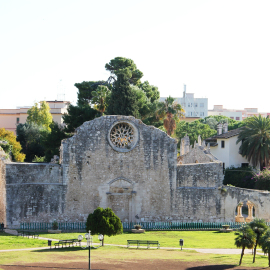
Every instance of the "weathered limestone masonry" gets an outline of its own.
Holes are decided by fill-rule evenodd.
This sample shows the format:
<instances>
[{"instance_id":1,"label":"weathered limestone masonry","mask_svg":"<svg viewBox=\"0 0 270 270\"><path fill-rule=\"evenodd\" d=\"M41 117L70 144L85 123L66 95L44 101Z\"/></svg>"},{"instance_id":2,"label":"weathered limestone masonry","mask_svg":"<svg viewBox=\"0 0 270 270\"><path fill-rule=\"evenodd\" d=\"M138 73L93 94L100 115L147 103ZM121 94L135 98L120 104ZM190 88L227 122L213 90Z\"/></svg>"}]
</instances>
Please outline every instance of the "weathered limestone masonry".
<instances>
[{"instance_id":1,"label":"weathered limestone masonry","mask_svg":"<svg viewBox=\"0 0 270 270\"><path fill-rule=\"evenodd\" d=\"M5 181L6 169L5 165L6 161L4 150L3 152L1 148L0 150L0 223L2 223L6 224L6 185Z\"/></svg>"},{"instance_id":2,"label":"weathered limestone masonry","mask_svg":"<svg viewBox=\"0 0 270 270\"><path fill-rule=\"evenodd\" d=\"M65 174L65 180L67 185L66 212L71 220L85 220L88 214L92 212L96 207L111 207L123 221L134 221L138 219L143 221L165 220L171 215L173 203L173 196L176 185L176 158L177 152L176 141L168 136L163 132L151 126L147 126L134 117L116 116L105 116L85 123L77 129L77 134L71 138L64 141L62 145L62 153L60 157Z\"/></svg>"},{"instance_id":3,"label":"weathered limestone masonry","mask_svg":"<svg viewBox=\"0 0 270 270\"><path fill-rule=\"evenodd\" d=\"M9 227L16 227L22 222L82 221L86 221L87 216L99 206L112 208L122 221L170 221L195 222L234 221L236 207L238 212L237 219L244 220L241 206L245 204L248 208L248 220L252 220L253 209L255 209L255 216L270 221L270 193L266 192L223 186L223 165L210 153L210 149L199 138L194 147L190 146L188 136L181 141L181 156L177 158L177 145L175 140L162 131L151 126L147 126L134 117L120 116L104 116L94 120L86 122L76 130L76 134L72 137L62 141L59 164L47 163L13 163L0 158L0 222L4 222Z\"/></svg>"},{"instance_id":4,"label":"weathered limestone masonry","mask_svg":"<svg viewBox=\"0 0 270 270\"><path fill-rule=\"evenodd\" d=\"M63 220L63 216L65 201L66 186L62 182L62 170L61 166L53 164L29 163L8 163L6 166L6 176L7 206L6 210L7 224L12 227L18 226L20 222L32 222L36 221L43 222L47 222L55 220Z\"/></svg>"}]
</instances>

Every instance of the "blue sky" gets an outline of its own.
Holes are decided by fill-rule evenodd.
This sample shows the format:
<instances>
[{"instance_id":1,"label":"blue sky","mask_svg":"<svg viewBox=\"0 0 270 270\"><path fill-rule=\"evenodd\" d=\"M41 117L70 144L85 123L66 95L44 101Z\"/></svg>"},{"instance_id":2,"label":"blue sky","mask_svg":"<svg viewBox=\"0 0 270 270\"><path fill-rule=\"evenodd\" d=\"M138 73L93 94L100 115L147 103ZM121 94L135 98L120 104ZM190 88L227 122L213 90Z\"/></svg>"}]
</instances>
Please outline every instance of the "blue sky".
<instances>
[{"instance_id":1,"label":"blue sky","mask_svg":"<svg viewBox=\"0 0 270 270\"><path fill-rule=\"evenodd\" d=\"M66 100L76 102L77 94L74 84L82 81L107 79L109 74L103 66L116 56L132 58L144 75L143 79L158 87L162 96L182 96L183 84L187 84L187 92L195 93L195 97L208 97L209 109L216 105L223 105L227 108L257 107L262 112L270 111L269 103L270 91L270 39L269 35L270 17L270 0L168 0L164 1L154 0L135 1L123 0L103 0L97 1L87 0L31 0L0 0L0 94L0 108L10 108L31 105L36 101L62 99L64 93Z\"/></svg>"}]
</instances>

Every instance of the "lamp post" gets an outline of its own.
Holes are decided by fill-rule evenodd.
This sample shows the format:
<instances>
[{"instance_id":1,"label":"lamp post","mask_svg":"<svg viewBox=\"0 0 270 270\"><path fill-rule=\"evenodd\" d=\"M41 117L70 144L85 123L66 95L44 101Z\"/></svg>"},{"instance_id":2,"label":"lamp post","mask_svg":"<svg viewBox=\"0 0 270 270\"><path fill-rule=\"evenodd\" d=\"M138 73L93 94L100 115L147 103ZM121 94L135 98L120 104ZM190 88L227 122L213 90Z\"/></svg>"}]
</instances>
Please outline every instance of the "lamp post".
<instances>
[{"instance_id":1,"label":"lamp post","mask_svg":"<svg viewBox=\"0 0 270 270\"><path fill-rule=\"evenodd\" d=\"M99 234L98 238L100 242L100 245L101 247L103 243L102 242L104 238L105 237L101 234Z\"/></svg>"},{"instance_id":2,"label":"lamp post","mask_svg":"<svg viewBox=\"0 0 270 270\"><path fill-rule=\"evenodd\" d=\"M87 269L91 269L91 255L90 251L91 249L91 245L92 239L91 232L89 229L89 232L85 234L85 238L87 239L87 244L86 248L85 248L81 246L84 249L86 249L88 246L89 250L89 268ZM81 235L78 236L78 240L81 244L81 242L83 238L83 236Z\"/></svg>"}]
</instances>

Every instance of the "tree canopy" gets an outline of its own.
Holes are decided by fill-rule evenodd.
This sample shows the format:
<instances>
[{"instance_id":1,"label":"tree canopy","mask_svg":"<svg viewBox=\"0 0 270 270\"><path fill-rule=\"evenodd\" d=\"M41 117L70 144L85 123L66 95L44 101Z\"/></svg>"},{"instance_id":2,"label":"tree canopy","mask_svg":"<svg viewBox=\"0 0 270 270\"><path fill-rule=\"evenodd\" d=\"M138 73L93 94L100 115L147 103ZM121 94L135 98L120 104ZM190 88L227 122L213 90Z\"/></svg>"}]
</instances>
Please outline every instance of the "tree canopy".
<instances>
[{"instance_id":1,"label":"tree canopy","mask_svg":"<svg viewBox=\"0 0 270 270\"><path fill-rule=\"evenodd\" d=\"M258 116L254 116L246 118L243 122L243 125L237 139L237 144L241 142L239 149L241 155L247 158L250 163L254 166L260 165L261 171L264 167L268 166L270 158L269 159L270 143L270 121L269 117L263 117L260 115Z\"/></svg>"},{"instance_id":2,"label":"tree canopy","mask_svg":"<svg viewBox=\"0 0 270 270\"><path fill-rule=\"evenodd\" d=\"M120 218L115 215L111 208L108 208L104 209L100 207L98 207L95 211L88 216L86 224L86 231L90 230L93 235L97 234L101 234L109 236L120 234L124 231L123 230L122 224ZM102 240L102 245L104 245L104 243Z\"/></svg>"},{"instance_id":3,"label":"tree canopy","mask_svg":"<svg viewBox=\"0 0 270 270\"><path fill-rule=\"evenodd\" d=\"M68 111L63 117L64 123L66 124L65 131L66 132L70 133L74 132L76 128L83 124L84 122L92 120L96 117L100 116L102 114L96 110L92 108L88 105L82 106L75 106L71 104L70 104L67 110Z\"/></svg>"},{"instance_id":4,"label":"tree canopy","mask_svg":"<svg viewBox=\"0 0 270 270\"><path fill-rule=\"evenodd\" d=\"M25 161L30 162L36 157L34 156L44 156L45 152L45 148L43 144L46 134L50 132L49 131L38 125L34 123L28 124L30 123L24 123L26 124L21 124L17 125L16 131L17 135L17 141L19 141L22 147L22 151L26 156Z\"/></svg>"},{"instance_id":5,"label":"tree canopy","mask_svg":"<svg viewBox=\"0 0 270 270\"><path fill-rule=\"evenodd\" d=\"M188 135L190 140L190 144L194 144L194 142L198 140L198 136L200 135L202 140L207 139L205 138L211 137L217 134L216 130L210 128L208 124L204 124L200 122L202 121L197 120L192 122L187 122L183 120L184 121L180 121L177 125L176 130L176 136L178 139L180 144L181 139L186 135Z\"/></svg>"},{"instance_id":6,"label":"tree canopy","mask_svg":"<svg viewBox=\"0 0 270 270\"><path fill-rule=\"evenodd\" d=\"M22 162L23 162L25 158L25 154L21 153L22 148L20 143L16 140L16 137L14 133L5 129L6 128L0 128L0 138L2 138L9 142L10 145L12 145L12 155L15 160L15 161Z\"/></svg>"},{"instance_id":7,"label":"tree canopy","mask_svg":"<svg viewBox=\"0 0 270 270\"><path fill-rule=\"evenodd\" d=\"M26 122L29 124L35 124L44 128L50 131L50 125L52 122L52 116L50 112L50 108L47 102L43 101L42 101L39 109L38 107L38 103L35 103L35 105L27 111L28 116Z\"/></svg>"}]
</instances>

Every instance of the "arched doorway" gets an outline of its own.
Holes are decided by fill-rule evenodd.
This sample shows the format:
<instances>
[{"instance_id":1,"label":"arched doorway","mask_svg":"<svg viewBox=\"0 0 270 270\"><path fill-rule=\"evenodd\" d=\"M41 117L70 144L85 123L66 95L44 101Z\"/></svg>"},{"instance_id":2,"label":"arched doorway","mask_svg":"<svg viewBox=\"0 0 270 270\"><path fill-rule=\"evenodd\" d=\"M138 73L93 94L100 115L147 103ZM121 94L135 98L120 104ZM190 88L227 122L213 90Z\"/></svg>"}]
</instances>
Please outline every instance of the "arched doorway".
<instances>
[{"instance_id":1,"label":"arched doorway","mask_svg":"<svg viewBox=\"0 0 270 270\"><path fill-rule=\"evenodd\" d=\"M132 208L133 202L133 198L136 193L133 189L133 184L130 180L123 177L119 177L109 182L109 192L107 192L108 200L109 207L113 210L116 215L120 218L122 222L128 222L132 221L132 214L133 210Z\"/></svg>"}]
</instances>

